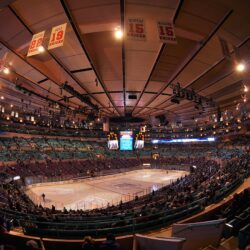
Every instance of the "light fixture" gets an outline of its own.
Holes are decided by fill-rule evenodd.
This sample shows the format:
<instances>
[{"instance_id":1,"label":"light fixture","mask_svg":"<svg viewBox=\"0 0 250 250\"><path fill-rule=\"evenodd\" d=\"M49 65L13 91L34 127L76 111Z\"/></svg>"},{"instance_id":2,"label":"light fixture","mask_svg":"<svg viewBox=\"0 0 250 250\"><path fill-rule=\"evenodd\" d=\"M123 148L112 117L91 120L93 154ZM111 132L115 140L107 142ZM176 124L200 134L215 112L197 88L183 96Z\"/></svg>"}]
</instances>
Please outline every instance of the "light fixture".
<instances>
[{"instance_id":1,"label":"light fixture","mask_svg":"<svg viewBox=\"0 0 250 250\"><path fill-rule=\"evenodd\" d=\"M120 27L116 27L118 28L115 28L115 33L114 34L116 39L120 39L118 40L122 39L123 35L123 32Z\"/></svg>"},{"instance_id":2,"label":"light fixture","mask_svg":"<svg viewBox=\"0 0 250 250\"><path fill-rule=\"evenodd\" d=\"M11 104L10 107L13 108L13 104Z\"/></svg>"},{"instance_id":3,"label":"light fixture","mask_svg":"<svg viewBox=\"0 0 250 250\"><path fill-rule=\"evenodd\" d=\"M1 100L4 100L5 99L4 96L1 96Z\"/></svg>"},{"instance_id":4,"label":"light fixture","mask_svg":"<svg viewBox=\"0 0 250 250\"><path fill-rule=\"evenodd\" d=\"M6 67L5 66L3 70L4 74L9 74L10 72L9 68Z\"/></svg>"},{"instance_id":5,"label":"light fixture","mask_svg":"<svg viewBox=\"0 0 250 250\"><path fill-rule=\"evenodd\" d=\"M45 49L41 44L38 48L38 51L41 52L41 53L45 51Z\"/></svg>"},{"instance_id":6,"label":"light fixture","mask_svg":"<svg viewBox=\"0 0 250 250\"><path fill-rule=\"evenodd\" d=\"M244 92L248 92L248 88L245 84L244 87Z\"/></svg>"},{"instance_id":7,"label":"light fixture","mask_svg":"<svg viewBox=\"0 0 250 250\"><path fill-rule=\"evenodd\" d=\"M246 66L243 62L239 62L238 64L237 62L236 69L238 72L243 72L245 70Z\"/></svg>"}]
</instances>

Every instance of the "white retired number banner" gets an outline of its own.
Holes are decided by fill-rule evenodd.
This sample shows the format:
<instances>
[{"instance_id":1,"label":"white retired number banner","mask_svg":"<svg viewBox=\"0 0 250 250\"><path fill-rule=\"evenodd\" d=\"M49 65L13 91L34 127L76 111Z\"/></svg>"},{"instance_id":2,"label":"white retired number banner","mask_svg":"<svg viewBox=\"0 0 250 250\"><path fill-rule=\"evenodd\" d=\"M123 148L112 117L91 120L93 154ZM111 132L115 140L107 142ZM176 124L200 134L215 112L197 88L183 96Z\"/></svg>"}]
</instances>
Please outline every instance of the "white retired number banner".
<instances>
[{"instance_id":1,"label":"white retired number banner","mask_svg":"<svg viewBox=\"0 0 250 250\"><path fill-rule=\"evenodd\" d=\"M176 38L174 31L174 28L172 23L164 22L157 22L158 27L159 37L160 41L164 43L177 43Z\"/></svg>"},{"instance_id":2,"label":"white retired number banner","mask_svg":"<svg viewBox=\"0 0 250 250\"><path fill-rule=\"evenodd\" d=\"M52 28L52 29L48 46L48 50L63 46L64 40L66 29L67 23L60 25Z\"/></svg>"},{"instance_id":3,"label":"white retired number banner","mask_svg":"<svg viewBox=\"0 0 250 250\"><path fill-rule=\"evenodd\" d=\"M146 36L145 29L144 20L140 18L128 18L127 36L128 39L135 40L146 40Z\"/></svg>"},{"instance_id":4,"label":"white retired number banner","mask_svg":"<svg viewBox=\"0 0 250 250\"><path fill-rule=\"evenodd\" d=\"M39 48L41 46L42 46L43 39L44 37L45 31L43 31L33 35L31 42L29 47L27 57L32 56L40 53Z\"/></svg>"}]
</instances>

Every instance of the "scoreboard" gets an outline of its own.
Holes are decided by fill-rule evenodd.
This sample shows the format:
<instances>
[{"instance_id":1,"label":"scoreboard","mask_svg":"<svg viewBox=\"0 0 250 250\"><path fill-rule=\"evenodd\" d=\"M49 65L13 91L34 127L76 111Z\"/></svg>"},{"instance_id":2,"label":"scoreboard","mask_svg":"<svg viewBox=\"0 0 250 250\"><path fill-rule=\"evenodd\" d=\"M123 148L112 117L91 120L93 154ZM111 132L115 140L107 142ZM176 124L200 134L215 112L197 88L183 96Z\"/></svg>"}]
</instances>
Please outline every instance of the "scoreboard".
<instances>
[{"instance_id":1,"label":"scoreboard","mask_svg":"<svg viewBox=\"0 0 250 250\"><path fill-rule=\"evenodd\" d=\"M131 131L120 131L120 150L126 150L130 151L133 150L133 132Z\"/></svg>"},{"instance_id":2,"label":"scoreboard","mask_svg":"<svg viewBox=\"0 0 250 250\"><path fill-rule=\"evenodd\" d=\"M118 137L116 133L112 132L111 131L108 135L108 148L111 150L117 150L119 148Z\"/></svg>"},{"instance_id":3,"label":"scoreboard","mask_svg":"<svg viewBox=\"0 0 250 250\"><path fill-rule=\"evenodd\" d=\"M137 133L135 137L135 141L134 148L136 149L140 149L144 148L144 143L145 137L143 133L142 132L138 132L140 133Z\"/></svg>"},{"instance_id":4,"label":"scoreboard","mask_svg":"<svg viewBox=\"0 0 250 250\"><path fill-rule=\"evenodd\" d=\"M131 151L134 149L140 149L144 148L144 143L145 137L144 133L140 132L138 132L134 137L133 131L121 131L118 133L114 132L110 132L108 135L108 148L111 150L115 150L119 149L122 151Z\"/></svg>"}]
</instances>

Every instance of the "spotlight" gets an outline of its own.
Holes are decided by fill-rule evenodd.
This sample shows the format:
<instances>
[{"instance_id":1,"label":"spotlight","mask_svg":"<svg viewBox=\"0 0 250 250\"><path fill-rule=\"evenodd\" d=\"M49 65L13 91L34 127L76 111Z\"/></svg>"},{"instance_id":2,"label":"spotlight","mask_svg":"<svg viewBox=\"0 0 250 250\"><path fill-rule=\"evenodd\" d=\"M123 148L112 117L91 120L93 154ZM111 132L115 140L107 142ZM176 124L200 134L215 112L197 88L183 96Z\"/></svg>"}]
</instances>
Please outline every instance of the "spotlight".
<instances>
[{"instance_id":1,"label":"spotlight","mask_svg":"<svg viewBox=\"0 0 250 250\"><path fill-rule=\"evenodd\" d=\"M239 72L243 72L245 70L246 66L243 62L241 62L236 65L236 70Z\"/></svg>"},{"instance_id":2,"label":"spotlight","mask_svg":"<svg viewBox=\"0 0 250 250\"><path fill-rule=\"evenodd\" d=\"M4 74L9 74L10 72L9 68L5 67L3 70Z\"/></svg>"},{"instance_id":3,"label":"spotlight","mask_svg":"<svg viewBox=\"0 0 250 250\"><path fill-rule=\"evenodd\" d=\"M245 84L244 87L244 92L248 92L248 88Z\"/></svg>"},{"instance_id":4,"label":"spotlight","mask_svg":"<svg viewBox=\"0 0 250 250\"><path fill-rule=\"evenodd\" d=\"M118 40L122 39L123 35L123 31L119 28L121 27L119 27L115 29L115 33L114 34L116 39L120 39Z\"/></svg>"},{"instance_id":5,"label":"spotlight","mask_svg":"<svg viewBox=\"0 0 250 250\"><path fill-rule=\"evenodd\" d=\"M4 96L1 96L1 100L4 100L5 99Z\"/></svg>"},{"instance_id":6,"label":"spotlight","mask_svg":"<svg viewBox=\"0 0 250 250\"><path fill-rule=\"evenodd\" d=\"M42 45L38 47L38 51L42 53L43 51L44 53L45 49Z\"/></svg>"},{"instance_id":7,"label":"spotlight","mask_svg":"<svg viewBox=\"0 0 250 250\"><path fill-rule=\"evenodd\" d=\"M172 97L171 100L171 102L178 104L180 103L179 99L175 98L177 97Z\"/></svg>"},{"instance_id":8,"label":"spotlight","mask_svg":"<svg viewBox=\"0 0 250 250\"><path fill-rule=\"evenodd\" d=\"M20 176L17 176L13 177L13 179L14 181L19 180L22 178Z\"/></svg>"}]
</instances>

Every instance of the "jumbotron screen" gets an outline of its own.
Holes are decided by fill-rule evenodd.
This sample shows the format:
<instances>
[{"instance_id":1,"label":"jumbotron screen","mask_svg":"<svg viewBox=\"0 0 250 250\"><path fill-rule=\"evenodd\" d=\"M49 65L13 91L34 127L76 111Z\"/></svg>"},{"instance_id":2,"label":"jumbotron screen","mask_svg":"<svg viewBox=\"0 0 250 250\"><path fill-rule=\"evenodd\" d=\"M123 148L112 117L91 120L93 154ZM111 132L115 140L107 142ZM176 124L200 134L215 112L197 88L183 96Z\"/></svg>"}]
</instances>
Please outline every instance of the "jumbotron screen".
<instances>
[{"instance_id":1,"label":"jumbotron screen","mask_svg":"<svg viewBox=\"0 0 250 250\"><path fill-rule=\"evenodd\" d=\"M118 137L116 133L112 132L111 131L108 135L108 148L111 150L117 150L119 148Z\"/></svg>"},{"instance_id":2,"label":"jumbotron screen","mask_svg":"<svg viewBox=\"0 0 250 250\"><path fill-rule=\"evenodd\" d=\"M130 151L133 150L133 132L131 131L120 131L120 150L126 150Z\"/></svg>"},{"instance_id":3,"label":"jumbotron screen","mask_svg":"<svg viewBox=\"0 0 250 250\"><path fill-rule=\"evenodd\" d=\"M140 149L144 148L144 134L140 132L138 134L137 133L135 137L135 141L134 148L136 149Z\"/></svg>"}]
</instances>

